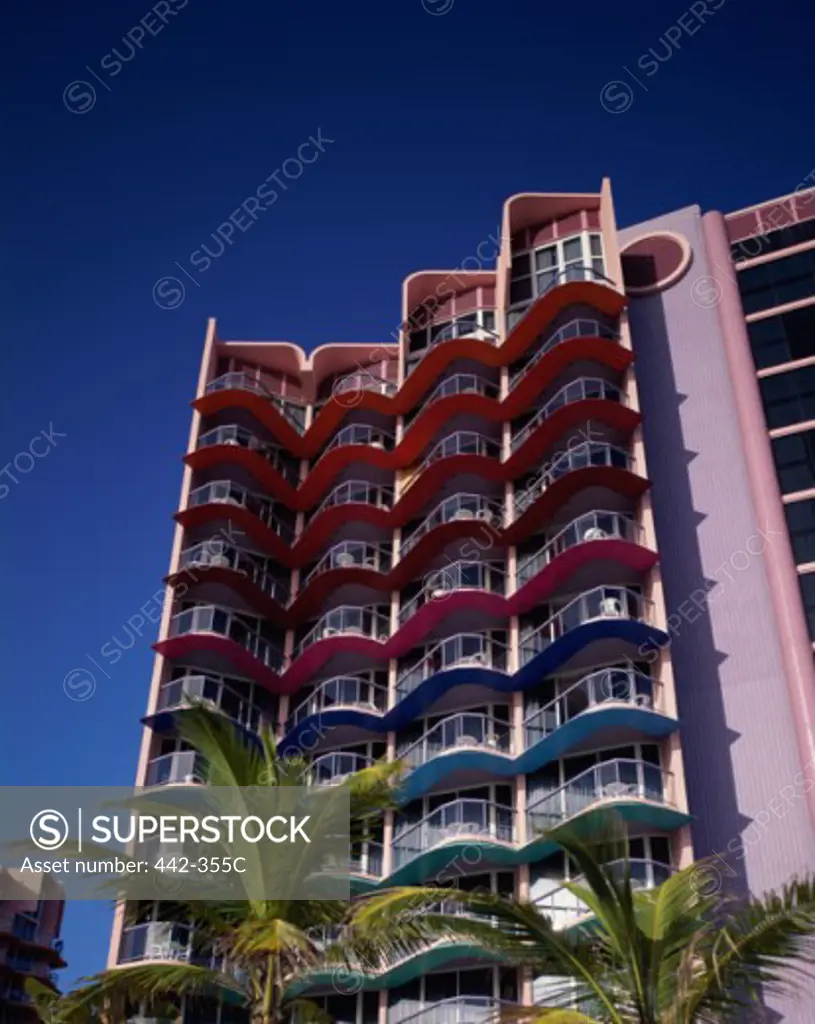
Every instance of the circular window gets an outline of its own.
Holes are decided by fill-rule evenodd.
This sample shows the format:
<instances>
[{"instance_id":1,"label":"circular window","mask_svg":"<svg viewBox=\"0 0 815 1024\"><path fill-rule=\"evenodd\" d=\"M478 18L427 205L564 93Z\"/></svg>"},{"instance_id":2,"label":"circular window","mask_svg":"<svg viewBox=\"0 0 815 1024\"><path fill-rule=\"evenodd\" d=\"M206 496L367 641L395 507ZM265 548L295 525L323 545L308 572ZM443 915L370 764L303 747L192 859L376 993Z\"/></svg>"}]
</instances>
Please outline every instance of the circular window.
<instances>
[{"instance_id":1,"label":"circular window","mask_svg":"<svg viewBox=\"0 0 815 1024\"><path fill-rule=\"evenodd\" d=\"M690 265L692 254L690 245L683 236L670 232L655 232L631 241L621 249L621 262L626 291L630 295L647 295L659 292L671 286L682 277Z\"/></svg>"}]
</instances>

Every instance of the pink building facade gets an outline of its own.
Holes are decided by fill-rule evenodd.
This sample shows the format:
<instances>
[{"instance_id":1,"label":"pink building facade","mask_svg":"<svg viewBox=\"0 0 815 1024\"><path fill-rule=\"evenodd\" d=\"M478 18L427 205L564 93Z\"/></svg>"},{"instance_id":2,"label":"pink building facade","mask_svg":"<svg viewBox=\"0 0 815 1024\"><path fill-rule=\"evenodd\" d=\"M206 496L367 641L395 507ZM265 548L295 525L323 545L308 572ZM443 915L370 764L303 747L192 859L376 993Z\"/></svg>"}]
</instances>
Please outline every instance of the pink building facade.
<instances>
[{"instance_id":1,"label":"pink building facade","mask_svg":"<svg viewBox=\"0 0 815 1024\"><path fill-rule=\"evenodd\" d=\"M292 343L227 341L209 324L198 382L137 779L144 786L200 784L201 758L177 737L176 724L192 698L203 698L250 732L265 720L276 728L283 749L309 753L315 784L327 784L376 759L402 760L406 767L403 806L383 816L381 835L356 851L349 871L355 891L436 880L456 862L455 883L533 899L565 929L587 916L563 888L570 867L538 838L542 829L567 820L590 823L611 806L626 820L635 881L650 888L698 856L721 855L710 883L762 891L815 864L812 643L797 580L815 567L793 557L762 401L738 285L756 262L735 270L729 248L745 220L687 210L620 231L609 184L594 195L515 195L505 202L494 270L474 256L475 269L419 272L403 282L398 342L321 346L308 355ZM351 1024L477 1023L503 1004L544 1000L549 981L475 959L475 952L440 945L363 982L358 994L314 991L336 1019ZM109 965L200 958L190 927L159 902L117 909ZM216 1002L185 1017L224 1024L237 1012ZM789 1022L812 1020L812 1008L785 1007ZM462 852L476 841L480 858L462 869ZM777 304L754 315L764 321L791 311ZM815 506L815 479L795 494Z\"/></svg>"}]
</instances>

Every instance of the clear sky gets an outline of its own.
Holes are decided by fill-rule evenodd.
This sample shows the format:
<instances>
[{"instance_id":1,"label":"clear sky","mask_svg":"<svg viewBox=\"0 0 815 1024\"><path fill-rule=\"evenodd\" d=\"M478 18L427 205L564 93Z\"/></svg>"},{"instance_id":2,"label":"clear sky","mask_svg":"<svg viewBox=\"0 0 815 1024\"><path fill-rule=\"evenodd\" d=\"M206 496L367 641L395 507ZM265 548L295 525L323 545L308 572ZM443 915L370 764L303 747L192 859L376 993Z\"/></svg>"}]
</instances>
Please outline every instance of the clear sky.
<instances>
[{"instance_id":1,"label":"clear sky","mask_svg":"<svg viewBox=\"0 0 815 1024\"><path fill-rule=\"evenodd\" d=\"M181 0L54 3L14 4L5 15L4 301L3 459L19 465L0 477L5 606L1 784L130 784L133 780L156 626L150 625L114 665L100 656L104 644L131 645L124 624L157 592L166 564L206 317L216 315L225 338L293 340L309 348L325 341L385 341L398 320L402 277L421 267L455 267L497 227L503 197L519 191L598 191L603 175L611 176L621 226L691 203L726 211L792 191L814 169L812 7L801 0L708 0L708 4L644 0L550 4L530 0L302 0ZM330 144L301 174L291 162L283 191L203 269L202 244L219 253L210 235L320 129ZM70 980L103 967L111 913L105 905L70 905L64 932ZM160 309L152 297L155 282L170 275L185 281L184 302ZM62 681L78 667L96 673L96 688L86 701L87 680ZM170 281L157 292L166 306L182 294Z\"/></svg>"}]
</instances>

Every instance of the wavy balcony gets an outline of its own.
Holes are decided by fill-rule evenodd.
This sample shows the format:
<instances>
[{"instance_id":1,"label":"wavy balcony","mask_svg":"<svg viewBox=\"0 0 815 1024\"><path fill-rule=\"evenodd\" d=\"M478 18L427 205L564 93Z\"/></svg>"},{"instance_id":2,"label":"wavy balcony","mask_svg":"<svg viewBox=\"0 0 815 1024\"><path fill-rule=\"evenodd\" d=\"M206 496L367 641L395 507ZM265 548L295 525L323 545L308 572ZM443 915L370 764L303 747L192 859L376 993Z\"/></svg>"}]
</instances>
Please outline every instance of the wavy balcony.
<instances>
[{"instance_id":1,"label":"wavy balcony","mask_svg":"<svg viewBox=\"0 0 815 1024\"><path fill-rule=\"evenodd\" d=\"M286 741L296 745L302 733L312 728L317 719L324 725L351 725L379 733L404 728L453 687L475 683L503 693L527 690L551 674L582 648L602 638L616 638L627 644L665 644L666 634L653 623L651 606L640 595L620 587L598 587L573 599L536 630L527 630L522 637L521 666L514 674L507 671L507 649L487 635L479 633L457 634L435 644L414 663L404 668L397 677L395 707L385 710L382 692L374 699L363 680L351 675L328 680L323 685L337 685L326 704L321 696L309 696L288 721ZM645 707L644 697L635 690L625 702ZM590 707L601 703L592 689ZM542 724L543 739L554 730ZM550 716L546 722L558 721Z\"/></svg>"},{"instance_id":2,"label":"wavy balcony","mask_svg":"<svg viewBox=\"0 0 815 1024\"><path fill-rule=\"evenodd\" d=\"M501 443L475 431L458 431L439 440L415 467L416 460L450 419L458 413L481 414L498 425L512 414L493 399L479 394L474 382L472 375L459 375L444 384L462 387L458 395L444 395L444 407L436 418L430 415L438 408L436 401L421 411L398 444L390 433L368 424L353 424L343 428L335 435L299 486L293 486L260 455L238 447L242 464L257 463L253 472L290 509L307 510L315 506L337 475L350 465L361 461L387 471L409 470L411 484L423 479L432 465L445 461L444 474L471 473L497 480L510 480L534 467L562 434L589 421L604 423L625 435L630 434L641 420L640 413L629 407L622 389L600 378L579 378L562 387L513 438L509 456L503 460ZM222 452L223 448L207 448L205 453ZM455 408L450 404L453 397L459 402ZM194 452L186 461L196 458Z\"/></svg>"},{"instance_id":3,"label":"wavy balcony","mask_svg":"<svg viewBox=\"0 0 815 1024\"><path fill-rule=\"evenodd\" d=\"M208 652L227 660L238 674L247 677L271 690L277 689L284 661L282 651L264 632L263 624L253 617L229 608L211 604L202 604L176 614L171 619L167 637L152 646L162 656L173 659L188 659L197 652Z\"/></svg>"},{"instance_id":4,"label":"wavy balcony","mask_svg":"<svg viewBox=\"0 0 815 1024\"><path fill-rule=\"evenodd\" d=\"M200 704L229 718L241 729L256 734L264 723L274 729L277 721L277 709L273 699L269 695L265 701L252 700L244 693L239 693L229 681L218 675L203 673L190 673L163 683L159 690L156 707L153 713L141 720L155 732L168 732L174 727L177 715Z\"/></svg>"},{"instance_id":5,"label":"wavy balcony","mask_svg":"<svg viewBox=\"0 0 815 1024\"><path fill-rule=\"evenodd\" d=\"M512 866L542 859L556 850L556 844L541 833L567 821L579 832L590 833L598 815L611 807L626 821L661 831L669 831L689 822L689 815L676 806L673 796L673 782L669 773L645 761L621 758L601 763L587 770L552 792L531 799L523 829L513 808L484 800L457 798L439 807L417 823L393 832L391 872L376 887L418 884L449 865L451 854L480 848L486 862L496 866Z\"/></svg>"},{"instance_id":6,"label":"wavy balcony","mask_svg":"<svg viewBox=\"0 0 815 1024\"><path fill-rule=\"evenodd\" d=\"M577 926L591 920L593 915L585 903L576 896L564 885L560 885L534 900L537 907L550 918L553 926L557 931ZM656 888L671 877L674 869L669 865L647 858L628 858L610 862L605 865L613 874L621 879L627 869L632 888L636 890L650 890ZM584 884L583 878L575 878L574 883L580 885Z\"/></svg>"},{"instance_id":7,"label":"wavy balcony","mask_svg":"<svg viewBox=\"0 0 815 1024\"><path fill-rule=\"evenodd\" d=\"M205 762L202 756L195 751L178 751L156 757L148 761L144 783L145 787L168 785L193 784L201 784L205 782Z\"/></svg>"},{"instance_id":8,"label":"wavy balcony","mask_svg":"<svg viewBox=\"0 0 815 1024\"><path fill-rule=\"evenodd\" d=\"M440 612L438 606L422 617L423 608L391 636L389 614L375 607L342 606L324 615L300 641L285 668L282 652L265 634L261 622L246 614L215 605L200 605L172 617L168 637L153 646L159 653L172 658L181 658L196 650L213 652L226 658L239 672L277 692L293 692L308 676L337 654L351 652L362 654L376 662L406 654L420 639L423 629L429 629ZM599 588L582 596L554 616L549 624L521 637L522 659L533 660L545 652L553 644L570 656L590 637L606 635L610 624L612 635L638 637L641 642L649 629L640 619L642 598L621 588ZM417 682L410 684L400 677L397 690L415 689L424 679L441 671L439 686L446 687L447 671L439 668L446 660L428 654L408 675ZM506 612L507 599L493 593L484 595ZM590 594L619 594L619 599L611 597L592 601ZM558 629L558 635L546 638L543 628ZM615 614L607 611L616 601L621 606ZM476 595L465 595L467 605L473 604ZM446 640L436 647L443 650L452 640ZM590 546L599 545L598 538Z\"/></svg>"},{"instance_id":9,"label":"wavy balcony","mask_svg":"<svg viewBox=\"0 0 815 1024\"><path fill-rule=\"evenodd\" d=\"M422 542L422 552L413 556L417 565L454 540L480 536L497 545L518 543L531 534L541 523L551 518L558 508L584 487L602 487L624 495L639 497L650 485L647 479L637 475L633 457L624 450L604 442L583 442L560 451L524 491L517 493L507 508L481 495L460 493L442 501L402 542L402 561ZM303 567L321 551L334 532L351 519L389 529L406 525L417 516L433 489L445 482L450 465L442 458L425 473L425 485L409 487L394 505L392 490L361 481L347 481L334 488L320 505L297 540L292 540L293 530L281 517L276 504L229 481L212 482L190 492L187 507L176 514L175 520L188 530L227 521L236 525L262 549L288 568ZM475 456L480 467L489 466L500 473L501 464Z\"/></svg>"},{"instance_id":10,"label":"wavy balcony","mask_svg":"<svg viewBox=\"0 0 815 1024\"><path fill-rule=\"evenodd\" d=\"M226 374L208 383L204 394L191 404L206 417L233 408L247 408L295 457L314 458L333 434L349 409L364 409L392 416L408 414L433 387L449 365L459 359L474 360L492 368L513 364L534 344L556 316L572 305L588 305L607 317L616 318L625 306L627 298L605 277L587 266L568 268L555 278L548 289L535 300L501 345L496 337L477 325L468 325L436 338L397 391L392 384L365 372L346 375L336 383L332 397L323 405L306 431L305 412L302 405L268 391L254 376L240 372ZM560 327L549 336L531 358L529 371L516 380L524 389L520 401L526 401L545 387L569 362L580 359L602 362L619 370L630 364L632 353L618 344L606 325L585 317L570 323L592 333L583 334ZM436 414L441 422L451 414L443 409Z\"/></svg>"},{"instance_id":11,"label":"wavy balcony","mask_svg":"<svg viewBox=\"0 0 815 1024\"><path fill-rule=\"evenodd\" d=\"M223 958L210 951L196 950L193 939L194 933L191 926L176 922L151 921L144 923L125 926L122 932L118 957L118 964L131 964L149 961L158 961L176 963L186 963L218 970L222 968Z\"/></svg>"},{"instance_id":12,"label":"wavy balcony","mask_svg":"<svg viewBox=\"0 0 815 1024\"><path fill-rule=\"evenodd\" d=\"M414 742L397 750L397 756L408 768L399 798L406 802L423 795L455 772L481 772L501 779L531 773L593 737L616 730L630 731L642 736L661 738L678 729L677 719L657 709L655 693L659 685L650 678L630 669L602 669L586 675L541 709L534 711L525 718L521 737L507 724L484 714L462 712L447 716Z\"/></svg>"}]
</instances>

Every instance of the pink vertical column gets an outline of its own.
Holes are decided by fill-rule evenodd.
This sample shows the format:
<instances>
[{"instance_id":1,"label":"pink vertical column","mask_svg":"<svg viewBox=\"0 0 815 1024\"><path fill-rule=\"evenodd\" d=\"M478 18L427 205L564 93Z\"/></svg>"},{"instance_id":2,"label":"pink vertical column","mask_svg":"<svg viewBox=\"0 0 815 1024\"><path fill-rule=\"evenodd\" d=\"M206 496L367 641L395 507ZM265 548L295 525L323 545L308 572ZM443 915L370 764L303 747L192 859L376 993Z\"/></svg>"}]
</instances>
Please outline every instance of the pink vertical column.
<instances>
[{"instance_id":1,"label":"pink vertical column","mask_svg":"<svg viewBox=\"0 0 815 1024\"><path fill-rule=\"evenodd\" d=\"M768 538L766 564L802 766L815 766L815 666L811 639L801 600L795 563L791 547L756 375L724 219L720 213L710 212L703 217L704 236L713 271L712 275L720 297L718 311L746 456L749 481L760 526ZM810 813L815 823L815 792L815 788L808 793Z\"/></svg>"}]
</instances>

